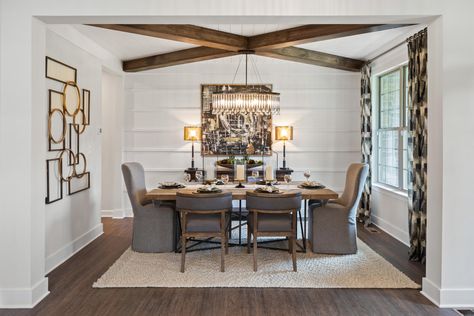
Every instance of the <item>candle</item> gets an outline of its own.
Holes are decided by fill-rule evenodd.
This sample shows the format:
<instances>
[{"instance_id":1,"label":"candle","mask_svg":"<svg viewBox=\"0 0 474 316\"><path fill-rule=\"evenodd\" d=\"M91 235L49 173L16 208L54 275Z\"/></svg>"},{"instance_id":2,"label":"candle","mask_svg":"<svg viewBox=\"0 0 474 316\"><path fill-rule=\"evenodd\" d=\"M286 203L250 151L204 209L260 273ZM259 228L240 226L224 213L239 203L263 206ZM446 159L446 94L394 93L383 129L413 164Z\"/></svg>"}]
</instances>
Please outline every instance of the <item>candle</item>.
<instances>
[{"instance_id":1,"label":"candle","mask_svg":"<svg viewBox=\"0 0 474 316\"><path fill-rule=\"evenodd\" d=\"M237 181L241 181L245 180L245 169L244 165L237 165L236 168L236 179Z\"/></svg>"},{"instance_id":2,"label":"candle","mask_svg":"<svg viewBox=\"0 0 474 316\"><path fill-rule=\"evenodd\" d=\"M265 168L265 180L269 181L273 180L273 170L271 165L267 165Z\"/></svg>"}]
</instances>

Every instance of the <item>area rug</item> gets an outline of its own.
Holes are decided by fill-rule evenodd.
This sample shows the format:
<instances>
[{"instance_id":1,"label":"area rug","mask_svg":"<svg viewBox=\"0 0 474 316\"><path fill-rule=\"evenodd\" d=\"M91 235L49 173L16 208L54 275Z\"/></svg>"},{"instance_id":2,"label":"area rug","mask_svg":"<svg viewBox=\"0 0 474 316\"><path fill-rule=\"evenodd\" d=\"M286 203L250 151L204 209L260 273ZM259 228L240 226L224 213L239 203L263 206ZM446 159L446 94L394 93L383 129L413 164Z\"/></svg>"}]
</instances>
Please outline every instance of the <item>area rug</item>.
<instances>
[{"instance_id":1,"label":"area rug","mask_svg":"<svg viewBox=\"0 0 474 316\"><path fill-rule=\"evenodd\" d=\"M264 288L268 287L287 288L420 288L417 284L375 252L364 243L358 239L358 253L353 255L327 255L315 254L310 252L297 254L297 260L298 272L293 272L291 257L288 252L258 248L258 272L253 272L252 254L247 254L245 247L233 247L229 249L229 253L225 258L225 272L220 272L220 249L191 252L186 255L186 273L180 273L180 254L174 253L150 254L138 253L129 249L93 284L94 288L167 287L253 287Z\"/></svg>"}]
</instances>

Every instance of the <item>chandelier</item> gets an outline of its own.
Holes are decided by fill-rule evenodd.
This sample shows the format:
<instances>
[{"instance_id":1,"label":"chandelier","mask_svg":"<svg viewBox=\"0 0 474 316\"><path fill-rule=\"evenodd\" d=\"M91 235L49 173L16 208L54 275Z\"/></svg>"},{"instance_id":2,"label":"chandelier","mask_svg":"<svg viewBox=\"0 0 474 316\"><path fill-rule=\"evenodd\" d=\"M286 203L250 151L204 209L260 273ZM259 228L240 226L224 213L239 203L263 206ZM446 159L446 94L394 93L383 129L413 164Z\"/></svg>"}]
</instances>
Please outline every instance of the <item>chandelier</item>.
<instances>
[{"instance_id":1,"label":"chandelier","mask_svg":"<svg viewBox=\"0 0 474 316\"><path fill-rule=\"evenodd\" d=\"M280 93L274 92L269 88L265 87L262 85L248 85L247 81L248 77L248 55L254 52L245 50L240 52L245 55L245 86L237 88L234 86L229 85L223 87L222 91L212 93L212 114L247 114L252 113L266 115L275 114L279 114L280 110Z\"/></svg>"}]
</instances>

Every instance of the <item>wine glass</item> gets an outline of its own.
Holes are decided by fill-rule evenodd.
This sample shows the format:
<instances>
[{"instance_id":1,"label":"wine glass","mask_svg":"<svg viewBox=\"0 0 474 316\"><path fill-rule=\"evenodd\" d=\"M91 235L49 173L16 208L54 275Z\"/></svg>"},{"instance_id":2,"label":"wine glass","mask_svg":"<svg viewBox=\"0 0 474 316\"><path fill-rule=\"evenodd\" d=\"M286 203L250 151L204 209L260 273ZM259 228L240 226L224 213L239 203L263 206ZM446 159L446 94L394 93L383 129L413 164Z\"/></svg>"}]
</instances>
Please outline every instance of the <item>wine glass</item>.
<instances>
[{"instance_id":1,"label":"wine glass","mask_svg":"<svg viewBox=\"0 0 474 316\"><path fill-rule=\"evenodd\" d=\"M304 173L304 177L306 178L306 182L309 182L309 177L310 179L311 174L310 170L306 170Z\"/></svg>"},{"instance_id":2,"label":"wine glass","mask_svg":"<svg viewBox=\"0 0 474 316\"><path fill-rule=\"evenodd\" d=\"M292 180L292 178L290 174L285 174L284 177L284 181L287 185L288 190L289 189L289 185Z\"/></svg>"},{"instance_id":3,"label":"wine glass","mask_svg":"<svg viewBox=\"0 0 474 316\"><path fill-rule=\"evenodd\" d=\"M196 177L197 182L200 182L198 183L202 182L203 176L203 171L201 170L197 170L195 175Z\"/></svg>"},{"instance_id":4,"label":"wine glass","mask_svg":"<svg viewBox=\"0 0 474 316\"><path fill-rule=\"evenodd\" d=\"M224 183L225 185L228 184L229 180L229 175L227 174L223 174L222 176L221 174L221 179Z\"/></svg>"},{"instance_id":5,"label":"wine glass","mask_svg":"<svg viewBox=\"0 0 474 316\"><path fill-rule=\"evenodd\" d=\"M256 180L254 181L258 181L259 173L259 171L257 170L252 170L252 177Z\"/></svg>"},{"instance_id":6,"label":"wine glass","mask_svg":"<svg viewBox=\"0 0 474 316\"><path fill-rule=\"evenodd\" d=\"M191 181L191 175L188 173L184 173L184 180L187 184L188 183Z\"/></svg>"}]
</instances>

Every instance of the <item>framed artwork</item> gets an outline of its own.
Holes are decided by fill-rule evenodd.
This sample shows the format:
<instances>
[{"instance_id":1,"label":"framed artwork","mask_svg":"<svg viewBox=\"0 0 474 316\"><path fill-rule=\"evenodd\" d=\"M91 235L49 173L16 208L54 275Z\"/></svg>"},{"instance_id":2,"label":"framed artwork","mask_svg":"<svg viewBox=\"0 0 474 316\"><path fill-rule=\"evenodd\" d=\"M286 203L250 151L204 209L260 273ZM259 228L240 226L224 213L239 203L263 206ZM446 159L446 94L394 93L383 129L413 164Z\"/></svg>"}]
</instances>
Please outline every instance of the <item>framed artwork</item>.
<instances>
[{"instance_id":1,"label":"framed artwork","mask_svg":"<svg viewBox=\"0 0 474 316\"><path fill-rule=\"evenodd\" d=\"M78 177L72 177L70 181L68 181L68 195L72 195L86 190L90 188L90 172L86 172Z\"/></svg>"},{"instance_id":2,"label":"framed artwork","mask_svg":"<svg viewBox=\"0 0 474 316\"><path fill-rule=\"evenodd\" d=\"M245 114L221 114L217 115L212 113L212 93L221 91L224 86L230 86L234 92L245 88L245 85L222 84L203 84L201 87L201 116L202 138L202 150L201 152L203 156L219 155L271 155L272 135L272 115L259 114L255 113ZM258 89L272 91L272 84L264 85L250 85L246 86Z\"/></svg>"},{"instance_id":3,"label":"framed artwork","mask_svg":"<svg viewBox=\"0 0 474 316\"><path fill-rule=\"evenodd\" d=\"M45 201L46 204L50 204L60 200L63 198L63 187L61 178L59 174L59 166L60 158L50 159L46 160L46 168L47 176L46 174L47 186L47 191Z\"/></svg>"},{"instance_id":4,"label":"framed artwork","mask_svg":"<svg viewBox=\"0 0 474 316\"><path fill-rule=\"evenodd\" d=\"M50 57L46 56L46 78L47 78L64 83L71 82L77 83L77 69L61 62Z\"/></svg>"}]
</instances>

